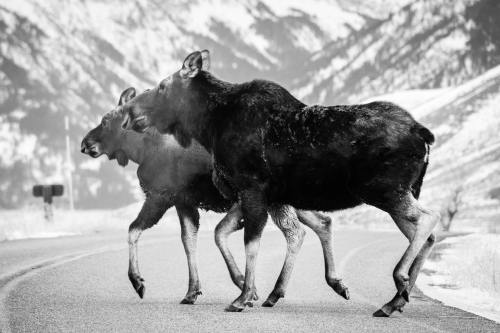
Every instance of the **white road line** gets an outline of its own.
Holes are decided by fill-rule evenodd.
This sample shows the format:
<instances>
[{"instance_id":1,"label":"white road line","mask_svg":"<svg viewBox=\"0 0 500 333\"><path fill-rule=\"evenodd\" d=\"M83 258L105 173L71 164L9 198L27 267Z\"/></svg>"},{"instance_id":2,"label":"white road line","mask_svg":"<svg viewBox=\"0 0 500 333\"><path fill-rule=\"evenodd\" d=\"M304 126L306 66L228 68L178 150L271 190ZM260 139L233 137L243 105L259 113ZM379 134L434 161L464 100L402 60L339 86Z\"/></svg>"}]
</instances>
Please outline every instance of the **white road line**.
<instances>
[{"instance_id":1,"label":"white road line","mask_svg":"<svg viewBox=\"0 0 500 333\"><path fill-rule=\"evenodd\" d=\"M118 245L101 247L98 250L86 252L76 252L72 254L56 257L36 263L12 273L3 275L0 279L0 332L5 333L11 333L11 330L8 315L8 310L6 304L7 298L10 293L19 283L44 271L84 258L109 252L120 251L128 249L127 243L123 241L123 244ZM149 245L166 241L163 237L162 239L141 241L141 245ZM171 236L166 239L174 238Z\"/></svg>"}]
</instances>

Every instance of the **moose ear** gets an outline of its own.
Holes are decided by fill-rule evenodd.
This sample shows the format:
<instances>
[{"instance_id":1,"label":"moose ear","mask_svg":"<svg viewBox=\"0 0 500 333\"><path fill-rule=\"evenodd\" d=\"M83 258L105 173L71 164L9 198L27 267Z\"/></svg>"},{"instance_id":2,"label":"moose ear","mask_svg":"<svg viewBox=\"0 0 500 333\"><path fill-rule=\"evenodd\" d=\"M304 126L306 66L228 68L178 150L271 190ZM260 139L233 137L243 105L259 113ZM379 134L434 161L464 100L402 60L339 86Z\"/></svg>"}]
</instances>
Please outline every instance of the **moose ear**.
<instances>
[{"instance_id":1,"label":"moose ear","mask_svg":"<svg viewBox=\"0 0 500 333\"><path fill-rule=\"evenodd\" d=\"M180 73L183 78L192 78L196 77L202 68L203 61L202 58L202 53L198 51L197 51L188 55L184 61Z\"/></svg>"},{"instance_id":2,"label":"moose ear","mask_svg":"<svg viewBox=\"0 0 500 333\"><path fill-rule=\"evenodd\" d=\"M207 71L210 69L210 55L209 51L205 49L201 51L202 61L202 70Z\"/></svg>"},{"instance_id":3,"label":"moose ear","mask_svg":"<svg viewBox=\"0 0 500 333\"><path fill-rule=\"evenodd\" d=\"M130 100L136 96L136 89L133 87L129 87L123 91L120 97L118 102L118 106L120 106L126 103Z\"/></svg>"}]
</instances>

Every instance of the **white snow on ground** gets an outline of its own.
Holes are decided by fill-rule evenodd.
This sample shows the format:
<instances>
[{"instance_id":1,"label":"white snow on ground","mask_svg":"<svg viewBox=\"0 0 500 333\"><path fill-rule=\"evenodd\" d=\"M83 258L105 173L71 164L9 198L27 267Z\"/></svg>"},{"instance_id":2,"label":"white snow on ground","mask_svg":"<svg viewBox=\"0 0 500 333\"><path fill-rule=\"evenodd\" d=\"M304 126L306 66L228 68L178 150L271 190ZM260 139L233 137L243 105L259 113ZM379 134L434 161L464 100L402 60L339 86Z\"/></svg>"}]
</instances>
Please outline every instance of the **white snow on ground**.
<instances>
[{"instance_id":1,"label":"white snow on ground","mask_svg":"<svg viewBox=\"0 0 500 333\"><path fill-rule=\"evenodd\" d=\"M121 220L108 211L93 210L91 211L76 211L54 210L54 217L53 222L46 222L44 218L44 213L42 207L32 207L29 209L0 211L0 241L29 238L41 238L56 237L89 233L115 229L126 231L128 226L127 222L133 220L127 219Z\"/></svg>"},{"instance_id":2,"label":"white snow on ground","mask_svg":"<svg viewBox=\"0 0 500 333\"><path fill-rule=\"evenodd\" d=\"M347 23L355 29L359 29L364 22L362 16L356 13L345 10L335 2L326 0L305 1L301 0L289 0L287 1L269 1L265 4L270 7L275 13L282 16L289 15L293 15L295 10L302 11L309 14L314 17L318 25L327 32L329 36L333 39L345 37L350 31Z\"/></svg>"},{"instance_id":3,"label":"white snow on ground","mask_svg":"<svg viewBox=\"0 0 500 333\"><path fill-rule=\"evenodd\" d=\"M139 202L116 210L77 210L73 211L58 209L54 209L54 215L53 222L46 222L44 218L43 208L39 206L32 207L20 210L8 210L0 211L0 241L31 238L47 238L97 233L107 231L117 231L123 234L125 238L129 226L137 216L143 203ZM175 209L169 209L154 228L162 228L169 231L176 232L180 232L180 226ZM224 214L220 214L212 212L207 212L200 210L200 230L213 230L218 222L223 218Z\"/></svg>"},{"instance_id":4,"label":"white snow on ground","mask_svg":"<svg viewBox=\"0 0 500 333\"><path fill-rule=\"evenodd\" d=\"M457 307L493 320L500 322L500 235L492 234L475 234L466 236L446 238L440 245L445 247L435 259L428 259L424 265L424 270L420 275L417 281L417 287L430 297L440 300L447 305Z\"/></svg>"}]
</instances>

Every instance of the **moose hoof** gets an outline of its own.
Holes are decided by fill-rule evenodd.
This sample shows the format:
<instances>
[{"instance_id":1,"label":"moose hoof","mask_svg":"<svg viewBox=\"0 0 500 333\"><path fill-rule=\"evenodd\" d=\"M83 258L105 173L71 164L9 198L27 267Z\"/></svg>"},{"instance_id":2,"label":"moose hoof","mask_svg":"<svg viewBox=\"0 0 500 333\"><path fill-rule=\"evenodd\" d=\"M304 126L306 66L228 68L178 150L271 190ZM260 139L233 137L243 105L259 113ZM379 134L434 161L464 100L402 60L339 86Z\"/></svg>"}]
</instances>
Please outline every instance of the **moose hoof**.
<instances>
[{"instance_id":1,"label":"moose hoof","mask_svg":"<svg viewBox=\"0 0 500 333\"><path fill-rule=\"evenodd\" d=\"M181 300L180 304L186 304L191 305L195 303L197 299L198 295L202 295L202 292L200 291L195 291L197 292L189 293L185 296L183 300Z\"/></svg>"},{"instance_id":2,"label":"moose hoof","mask_svg":"<svg viewBox=\"0 0 500 333\"><path fill-rule=\"evenodd\" d=\"M262 307L273 307L276 303L268 299L268 300L265 301L262 305Z\"/></svg>"},{"instance_id":3,"label":"moose hoof","mask_svg":"<svg viewBox=\"0 0 500 333\"><path fill-rule=\"evenodd\" d=\"M343 283L341 279L334 279L330 284L330 285L335 292L339 295L343 297L344 299L349 300L350 298L349 290L348 289Z\"/></svg>"},{"instance_id":4,"label":"moose hoof","mask_svg":"<svg viewBox=\"0 0 500 333\"><path fill-rule=\"evenodd\" d=\"M380 309L373 313L373 317L390 317L390 313L386 313L385 310L384 311L382 307L381 309Z\"/></svg>"},{"instance_id":5,"label":"moose hoof","mask_svg":"<svg viewBox=\"0 0 500 333\"><path fill-rule=\"evenodd\" d=\"M273 291L262 305L264 307L273 307L279 300L279 299L284 297L284 294L282 293L277 293Z\"/></svg>"},{"instance_id":6,"label":"moose hoof","mask_svg":"<svg viewBox=\"0 0 500 333\"><path fill-rule=\"evenodd\" d=\"M180 304L182 304L191 305L195 303L196 299L189 298L185 298L181 300Z\"/></svg>"},{"instance_id":7,"label":"moose hoof","mask_svg":"<svg viewBox=\"0 0 500 333\"><path fill-rule=\"evenodd\" d=\"M403 311L402 307L395 307L385 306L373 313L373 317L390 317L391 314L396 311L402 313Z\"/></svg>"},{"instance_id":8,"label":"moose hoof","mask_svg":"<svg viewBox=\"0 0 500 333\"><path fill-rule=\"evenodd\" d=\"M137 288L136 291L140 298L143 299L145 292L145 285L142 284L142 285Z\"/></svg>"},{"instance_id":9,"label":"moose hoof","mask_svg":"<svg viewBox=\"0 0 500 333\"><path fill-rule=\"evenodd\" d=\"M234 301L227 307L225 309L226 312L241 312L246 306L251 307L253 307L253 299L254 295L251 291L250 293L243 293Z\"/></svg>"},{"instance_id":10,"label":"moose hoof","mask_svg":"<svg viewBox=\"0 0 500 333\"><path fill-rule=\"evenodd\" d=\"M406 303L401 297L396 295L395 298L374 313L373 314L374 317L389 317L393 312L397 311L401 313L403 312L403 308Z\"/></svg>"},{"instance_id":11,"label":"moose hoof","mask_svg":"<svg viewBox=\"0 0 500 333\"><path fill-rule=\"evenodd\" d=\"M144 298L145 290L144 280L142 277L131 274L129 274L129 279L131 282L134 289L142 300L143 296Z\"/></svg>"},{"instance_id":12,"label":"moose hoof","mask_svg":"<svg viewBox=\"0 0 500 333\"><path fill-rule=\"evenodd\" d=\"M239 307L232 304L231 304L225 308L225 311L228 312L241 312L243 311L244 307Z\"/></svg>"}]
</instances>

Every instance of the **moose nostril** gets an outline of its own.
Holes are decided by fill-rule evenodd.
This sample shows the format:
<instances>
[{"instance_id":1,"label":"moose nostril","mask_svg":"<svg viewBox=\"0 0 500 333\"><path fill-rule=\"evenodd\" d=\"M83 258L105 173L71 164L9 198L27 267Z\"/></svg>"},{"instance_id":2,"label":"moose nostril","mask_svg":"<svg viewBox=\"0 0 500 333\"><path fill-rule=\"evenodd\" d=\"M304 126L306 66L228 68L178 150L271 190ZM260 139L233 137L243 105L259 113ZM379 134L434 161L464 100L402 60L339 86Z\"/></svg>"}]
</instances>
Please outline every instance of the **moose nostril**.
<instances>
[{"instance_id":1,"label":"moose nostril","mask_svg":"<svg viewBox=\"0 0 500 333\"><path fill-rule=\"evenodd\" d=\"M81 145L81 152L84 153L86 152L87 148L87 140L85 139L83 139Z\"/></svg>"}]
</instances>

